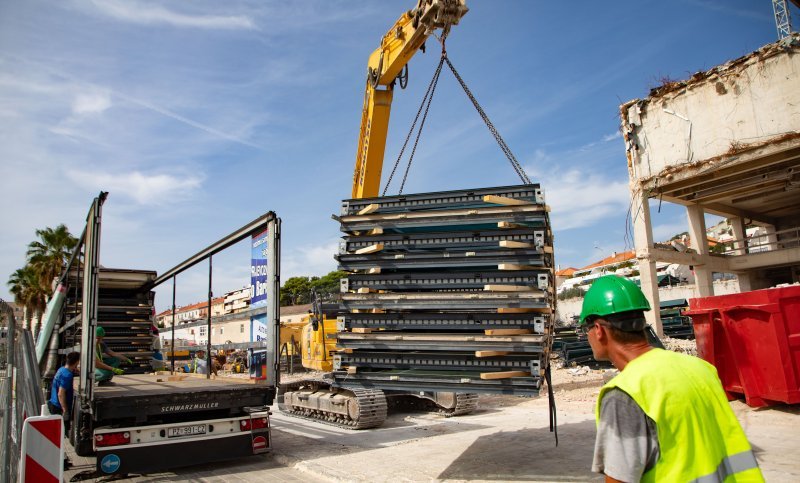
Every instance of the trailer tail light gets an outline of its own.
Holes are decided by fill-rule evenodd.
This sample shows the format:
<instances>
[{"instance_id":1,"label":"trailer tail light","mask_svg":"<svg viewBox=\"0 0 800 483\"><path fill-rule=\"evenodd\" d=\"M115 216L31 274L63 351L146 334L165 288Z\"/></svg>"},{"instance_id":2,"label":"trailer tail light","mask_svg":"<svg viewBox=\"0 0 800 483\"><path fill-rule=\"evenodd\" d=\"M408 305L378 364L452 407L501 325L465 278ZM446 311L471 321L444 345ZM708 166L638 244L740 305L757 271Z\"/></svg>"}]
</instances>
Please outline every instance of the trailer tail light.
<instances>
[{"instance_id":1,"label":"trailer tail light","mask_svg":"<svg viewBox=\"0 0 800 483\"><path fill-rule=\"evenodd\" d=\"M244 419L240 421L240 427L241 431L249 431L257 429L262 429L268 427L268 418L255 418L251 419Z\"/></svg>"},{"instance_id":2,"label":"trailer tail light","mask_svg":"<svg viewBox=\"0 0 800 483\"><path fill-rule=\"evenodd\" d=\"M95 445L98 447L105 447L121 445L128 444L130 443L130 433L126 431L127 432L104 433L95 435Z\"/></svg>"}]
</instances>

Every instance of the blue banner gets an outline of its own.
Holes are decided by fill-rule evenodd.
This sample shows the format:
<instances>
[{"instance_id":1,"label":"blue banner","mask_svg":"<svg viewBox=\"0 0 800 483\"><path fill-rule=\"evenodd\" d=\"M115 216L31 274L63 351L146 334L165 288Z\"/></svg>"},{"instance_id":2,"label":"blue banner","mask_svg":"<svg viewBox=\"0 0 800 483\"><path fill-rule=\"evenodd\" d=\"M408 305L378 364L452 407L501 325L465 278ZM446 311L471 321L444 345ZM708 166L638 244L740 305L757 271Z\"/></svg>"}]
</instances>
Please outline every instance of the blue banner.
<instances>
[{"instance_id":1,"label":"blue banner","mask_svg":"<svg viewBox=\"0 0 800 483\"><path fill-rule=\"evenodd\" d=\"M251 308L258 307L266 305L267 299L267 289L268 285L267 268L268 260L267 256L268 250L268 239L269 234L268 230L252 236L251 265Z\"/></svg>"},{"instance_id":2,"label":"blue banner","mask_svg":"<svg viewBox=\"0 0 800 483\"><path fill-rule=\"evenodd\" d=\"M251 336L250 340L253 342L264 341L268 339L267 322L267 314L258 314L260 315L251 316Z\"/></svg>"}]
</instances>

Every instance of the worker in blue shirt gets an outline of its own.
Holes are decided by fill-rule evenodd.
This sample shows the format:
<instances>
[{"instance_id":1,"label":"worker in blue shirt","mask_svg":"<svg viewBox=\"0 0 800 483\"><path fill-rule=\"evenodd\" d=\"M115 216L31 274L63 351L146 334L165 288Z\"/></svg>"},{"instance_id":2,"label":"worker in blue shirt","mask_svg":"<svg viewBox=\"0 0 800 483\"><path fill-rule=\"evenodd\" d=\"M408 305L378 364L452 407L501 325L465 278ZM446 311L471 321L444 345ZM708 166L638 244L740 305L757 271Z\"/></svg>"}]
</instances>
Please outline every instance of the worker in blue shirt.
<instances>
[{"instance_id":1,"label":"worker in blue shirt","mask_svg":"<svg viewBox=\"0 0 800 483\"><path fill-rule=\"evenodd\" d=\"M77 352L70 352L66 357L65 365L58 370L53 380L51 391L51 396L47 403L50 413L56 415L62 415L65 425L65 430L69 429L72 411L73 391L73 383L74 375L80 360L80 354Z\"/></svg>"}]
</instances>

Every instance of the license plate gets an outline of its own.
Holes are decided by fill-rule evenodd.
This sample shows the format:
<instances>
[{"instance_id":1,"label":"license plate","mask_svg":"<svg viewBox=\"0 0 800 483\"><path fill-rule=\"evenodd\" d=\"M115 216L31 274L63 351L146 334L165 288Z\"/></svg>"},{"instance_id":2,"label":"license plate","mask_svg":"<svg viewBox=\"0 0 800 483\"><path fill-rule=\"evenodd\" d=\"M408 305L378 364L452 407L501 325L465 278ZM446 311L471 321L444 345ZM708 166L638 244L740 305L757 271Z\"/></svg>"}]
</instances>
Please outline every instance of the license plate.
<instances>
[{"instance_id":1,"label":"license plate","mask_svg":"<svg viewBox=\"0 0 800 483\"><path fill-rule=\"evenodd\" d=\"M207 431L205 423L201 425L196 425L175 427L169 428L167 434L169 438L178 437L192 436L197 435L206 434Z\"/></svg>"}]
</instances>

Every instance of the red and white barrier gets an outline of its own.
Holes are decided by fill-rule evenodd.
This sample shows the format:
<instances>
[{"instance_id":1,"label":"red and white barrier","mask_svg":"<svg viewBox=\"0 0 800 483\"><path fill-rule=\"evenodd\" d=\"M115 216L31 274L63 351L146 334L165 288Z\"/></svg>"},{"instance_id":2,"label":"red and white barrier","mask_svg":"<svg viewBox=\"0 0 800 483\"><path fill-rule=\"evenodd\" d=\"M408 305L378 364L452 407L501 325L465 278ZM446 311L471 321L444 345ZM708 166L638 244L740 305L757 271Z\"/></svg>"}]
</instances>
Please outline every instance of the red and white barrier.
<instances>
[{"instance_id":1,"label":"red and white barrier","mask_svg":"<svg viewBox=\"0 0 800 483\"><path fill-rule=\"evenodd\" d=\"M36 416L25 419L22 432L19 471L19 481L25 483L29 482L60 483L63 479L64 441L64 430L62 417L57 415L51 416Z\"/></svg>"}]
</instances>

